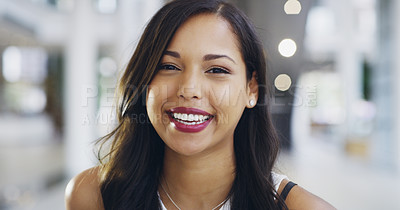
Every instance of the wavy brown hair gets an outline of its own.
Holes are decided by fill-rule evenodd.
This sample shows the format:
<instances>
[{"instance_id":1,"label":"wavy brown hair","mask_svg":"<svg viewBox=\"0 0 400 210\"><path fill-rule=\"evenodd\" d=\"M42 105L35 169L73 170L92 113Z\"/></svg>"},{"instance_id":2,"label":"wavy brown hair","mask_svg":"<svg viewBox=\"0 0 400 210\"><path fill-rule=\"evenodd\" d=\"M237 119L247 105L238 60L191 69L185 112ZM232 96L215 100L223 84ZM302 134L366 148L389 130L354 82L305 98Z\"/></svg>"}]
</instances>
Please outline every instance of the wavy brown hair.
<instances>
[{"instance_id":1,"label":"wavy brown hair","mask_svg":"<svg viewBox=\"0 0 400 210\"><path fill-rule=\"evenodd\" d=\"M105 209L161 209L157 192L162 171L165 145L154 129L148 118L146 110L146 89L157 72L157 68L164 52L178 28L189 18L199 14L214 14L223 18L230 23L233 32L237 37L241 53L245 62L247 79L249 82L254 71L256 72L259 89L259 94L257 105L251 109L245 109L234 133L234 150L236 162L236 176L229 195L232 209L278 209L286 206L274 189L271 173L276 159L279 147L277 138L268 109L269 99L269 91L267 83L266 66L262 45L256 34L254 27L245 14L229 3L218 0L176 0L168 3L155 14L148 24L122 77L118 89L120 94L117 109L119 124L111 133L99 140L99 144L104 145L111 140L111 148L105 156L98 155L102 166L102 175L101 192Z\"/></svg>"}]
</instances>

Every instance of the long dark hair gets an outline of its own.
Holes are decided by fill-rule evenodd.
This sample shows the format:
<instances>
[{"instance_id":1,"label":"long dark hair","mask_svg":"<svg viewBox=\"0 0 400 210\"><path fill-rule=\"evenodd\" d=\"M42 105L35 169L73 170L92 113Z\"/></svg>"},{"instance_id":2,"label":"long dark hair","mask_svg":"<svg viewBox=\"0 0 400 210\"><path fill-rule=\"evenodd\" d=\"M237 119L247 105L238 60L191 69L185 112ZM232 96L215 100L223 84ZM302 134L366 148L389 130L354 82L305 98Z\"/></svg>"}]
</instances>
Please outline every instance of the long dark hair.
<instances>
[{"instance_id":1,"label":"long dark hair","mask_svg":"<svg viewBox=\"0 0 400 210\"><path fill-rule=\"evenodd\" d=\"M157 67L170 41L179 27L190 17L199 14L214 14L223 18L231 24L232 31L236 34L243 59L245 61L247 80L250 80L254 71L256 72L259 91L257 105L251 109L246 108L235 130L234 137L234 149L236 160L236 176L230 194L231 209L277 209L281 207L286 207L279 195L275 192L271 174L279 148L278 140L268 112L269 92L266 80L266 64L262 45L256 34L255 29L245 14L232 5L219 0L176 0L168 3L155 14L148 24L126 69L119 84L119 97L117 113L119 124L112 132L98 141L102 146L111 141L110 151L104 156L98 155L102 165L102 175L101 192L105 209L160 209L157 192L159 184L159 178L162 172L165 145L154 129L148 118L145 105L146 95L146 89L157 72Z\"/></svg>"}]
</instances>

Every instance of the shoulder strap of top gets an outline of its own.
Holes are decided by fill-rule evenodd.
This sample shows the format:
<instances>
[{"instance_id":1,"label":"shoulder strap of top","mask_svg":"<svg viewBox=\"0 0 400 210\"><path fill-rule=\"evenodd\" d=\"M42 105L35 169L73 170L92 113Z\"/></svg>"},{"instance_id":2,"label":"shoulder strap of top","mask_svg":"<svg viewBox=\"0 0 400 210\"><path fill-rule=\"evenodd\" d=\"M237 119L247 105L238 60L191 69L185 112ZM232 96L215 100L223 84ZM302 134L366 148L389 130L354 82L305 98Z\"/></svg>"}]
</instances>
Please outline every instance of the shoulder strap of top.
<instances>
[{"instance_id":1,"label":"shoulder strap of top","mask_svg":"<svg viewBox=\"0 0 400 210\"><path fill-rule=\"evenodd\" d=\"M281 183L284 179L288 179L289 178L285 175L280 174L273 172L271 172L271 174L273 182L275 189L275 191L278 191L279 188Z\"/></svg>"},{"instance_id":2,"label":"shoulder strap of top","mask_svg":"<svg viewBox=\"0 0 400 210\"><path fill-rule=\"evenodd\" d=\"M289 181L285 186L280 195L281 198L285 201L289 193L293 187L297 185L298 184L291 182L293 181Z\"/></svg>"}]
</instances>

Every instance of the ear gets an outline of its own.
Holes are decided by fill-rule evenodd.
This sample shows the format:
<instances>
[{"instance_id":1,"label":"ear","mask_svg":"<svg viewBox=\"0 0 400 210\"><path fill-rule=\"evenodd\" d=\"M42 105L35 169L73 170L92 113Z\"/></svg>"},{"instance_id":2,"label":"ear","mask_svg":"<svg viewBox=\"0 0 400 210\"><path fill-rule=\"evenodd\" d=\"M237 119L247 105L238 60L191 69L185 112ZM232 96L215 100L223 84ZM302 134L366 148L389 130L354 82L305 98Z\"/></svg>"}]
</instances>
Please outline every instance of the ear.
<instances>
[{"instance_id":1,"label":"ear","mask_svg":"<svg viewBox=\"0 0 400 210\"><path fill-rule=\"evenodd\" d=\"M257 75L256 71L253 71L251 80L248 82L247 87L247 103L246 107L248 108L252 108L257 104L259 88L257 80Z\"/></svg>"}]
</instances>

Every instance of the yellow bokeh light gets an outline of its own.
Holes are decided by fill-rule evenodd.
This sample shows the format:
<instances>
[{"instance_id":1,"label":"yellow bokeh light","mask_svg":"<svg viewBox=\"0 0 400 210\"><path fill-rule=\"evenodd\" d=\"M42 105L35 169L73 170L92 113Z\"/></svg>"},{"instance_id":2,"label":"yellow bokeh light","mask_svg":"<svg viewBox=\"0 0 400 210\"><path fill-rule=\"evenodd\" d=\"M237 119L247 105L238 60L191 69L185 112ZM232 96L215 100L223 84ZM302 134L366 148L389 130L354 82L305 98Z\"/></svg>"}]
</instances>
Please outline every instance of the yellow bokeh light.
<instances>
[{"instance_id":1,"label":"yellow bokeh light","mask_svg":"<svg viewBox=\"0 0 400 210\"><path fill-rule=\"evenodd\" d=\"M284 10L286 14L292 15L296 15L300 13L302 8L301 5L301 3L297 0L289 0L285 3L284 8Z\"/></svg>"},{"instance_id":2,"label":"yellow bokeh light","mask_svg":"<svg viewBox=\"0 0 400 210\"><path fill-rule=\"evenodd\" d=\"M289 75L285 74L281 74L277 76L274 81L274 84L277 89L281 91L287 91L290 87L292 83L292 81Z\"/></svg>"}]
</instances>

